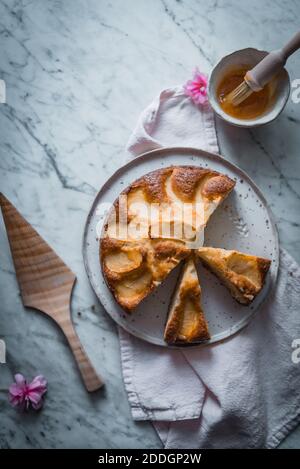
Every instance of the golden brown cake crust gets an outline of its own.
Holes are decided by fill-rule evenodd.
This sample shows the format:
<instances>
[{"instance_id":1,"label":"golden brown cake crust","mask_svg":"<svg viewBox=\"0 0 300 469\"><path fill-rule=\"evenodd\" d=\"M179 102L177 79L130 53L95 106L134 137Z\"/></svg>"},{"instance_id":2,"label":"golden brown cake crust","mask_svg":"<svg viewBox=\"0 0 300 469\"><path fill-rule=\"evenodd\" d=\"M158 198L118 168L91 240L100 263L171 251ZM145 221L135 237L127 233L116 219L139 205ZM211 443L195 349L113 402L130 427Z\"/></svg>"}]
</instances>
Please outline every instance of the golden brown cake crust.
<instances>
[{"instance_id":1,"label":"golden brown cake crust","mask_svg":"<svg viewBox=\"0 0 300 469\"><path fill-rule=\"evenodd\" d=\"M209 199L218 197L230 192L234 188L235 182L227 176L211 170L202 168L196 168L192 166L188 167L181 166L174 169L172 176L172 186L175 193L185 201L192 201L199 183L203 183L203 186L201 190L203 196Z\"/></svg>"},{"instance_id":2,"label":"golden brown cake crust","mask_svg":"<svg viewBox=\"0 0 300 469\"><path fill-rule=\"evenodd\" d=\"M195 194L198 184L202 180L207 176L211 176L215 174L213 171L201 168L189 167L175 167L172 176L172 187L175 193L185 201L188 202L192 200Z\"/></svg>"},{"instance_id":3,"label":"golden brown cake crust","mask_svg":"<svg viewBox=\"0 0 300 469\"><path fill-rule=\"evenodd\" d=\"M168 202L168 196L166 192L165 183L168 177L171 176L171 184L174 191L183 201L188 202L192 200L197 187L200 182L205 180L205 183L201 191L203 195L209 199L227 194L232 190L235 185L235 181L225 175L212 170L194 166L171 166L169 167L155 170L141 177L132 183L132 184L122 191L120 195L127 195L132 191L139 188L145 191L146 198L148 202L159 203ZM115 203L118 204L118 198Z\"/></svg>"},{"instance_id":4,"label":"golden brown cake crust","mask_svg":"<svg viewBox=\"0 0 300 469\"><path fill-rule=\"evenodd\" d=\"M217 175L215 176L210 178L206 183L203 188L202 193L205 196L209 199L214 198L218 195L221 196L231 191L235 184L233 180L232 181L229 177L222 175Z\"/></svg>"}]
</instances>

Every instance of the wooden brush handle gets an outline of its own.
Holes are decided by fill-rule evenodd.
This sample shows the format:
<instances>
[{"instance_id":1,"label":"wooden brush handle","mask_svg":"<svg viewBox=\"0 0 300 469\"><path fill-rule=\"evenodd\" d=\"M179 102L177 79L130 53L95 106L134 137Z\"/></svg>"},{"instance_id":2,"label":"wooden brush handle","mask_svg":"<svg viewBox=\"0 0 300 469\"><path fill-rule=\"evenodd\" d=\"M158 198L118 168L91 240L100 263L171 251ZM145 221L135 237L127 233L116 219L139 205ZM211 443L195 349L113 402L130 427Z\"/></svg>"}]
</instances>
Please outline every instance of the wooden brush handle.
<instances>
[{"instance_id":1,"label":"wooden brush handle","mask_svg":"<svg viewBox=\"0 0 300 469\"><path fill-rule=\"evenodd\" d=\"M249 87L254 91L258 91L262 89L284 66L288 57L300 48L300 31L298 31L282 49L275 50L266 55L253 69L247 72L245 76L245 80Z\"/></svg>"},{"instance_id":2,"label":"wooden brush handle","mask_svg":"<svg viewBox=\"0 0 300 469\"><path fill-rule=\"evenodd\" d=\"M83 380L87 390L90 392L95 391L99 389L103 386L104 382L103 381L96 372L87 355L81 344L79 339L76 333L73 325L70 319L69 321L64 321L64 324L60 324L61 327L67 339L75 358L80 371Z\"/></svg>"},{"instance_id":3,"label":"wooden brush handle","mask_svg":"<svg viewBox=\"0 0 300 469\"><path fill-rule=\"evenodd\" d=\"M286 59L297 50L300 48L300 31L298 31L282 49L284 55Z\"/></svg>"}]
</instances>

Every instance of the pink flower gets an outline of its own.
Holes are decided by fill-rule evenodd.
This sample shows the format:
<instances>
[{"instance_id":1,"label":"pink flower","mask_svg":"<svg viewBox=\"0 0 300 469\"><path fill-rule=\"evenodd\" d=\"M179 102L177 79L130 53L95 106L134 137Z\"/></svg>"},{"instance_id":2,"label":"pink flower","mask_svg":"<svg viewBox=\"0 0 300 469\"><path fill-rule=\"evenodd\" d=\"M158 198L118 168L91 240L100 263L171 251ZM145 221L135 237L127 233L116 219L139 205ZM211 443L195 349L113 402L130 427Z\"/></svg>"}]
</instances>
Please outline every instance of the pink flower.
<instances>
[{"instance_id":1,"label":"pink flower","mask_svg":"<svg viewBox=\"0 0 300 469\"><path fill-rule=\"evenodd\" d=\"M195 104L199 104L202 105L206 104L208 100L207 95L207 78L205 74L201 74L197 67L194 71L193 79L188 81L184 86L184 90L185 94L191 98Z\"/></svg>"},{"instance_id":2,"label":"pink flower","mask_svg":"<svg viewBox=\"0 0 300 469\"><path fill-rule=\"evenodd\" d=\"M15 382L9 388L9 400L12 406L20 409L21 410L28 410L31 405L36 411L41 408L43 401L42 397L47 391L47 381L42 375L36 376L30 384L27 384L26 380L22 374L16 374L14 378L15 378Z\"/></svg>"}]
</instances>

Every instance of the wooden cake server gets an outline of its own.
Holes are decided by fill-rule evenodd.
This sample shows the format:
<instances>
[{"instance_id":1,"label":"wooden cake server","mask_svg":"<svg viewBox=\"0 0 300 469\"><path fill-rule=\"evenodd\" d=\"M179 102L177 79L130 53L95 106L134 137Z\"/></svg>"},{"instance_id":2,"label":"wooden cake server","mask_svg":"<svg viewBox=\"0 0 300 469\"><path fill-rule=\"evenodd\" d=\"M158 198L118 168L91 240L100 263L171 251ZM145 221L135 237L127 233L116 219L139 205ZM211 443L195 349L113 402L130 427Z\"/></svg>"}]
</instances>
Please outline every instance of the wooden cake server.
<instances>
[{"instance_id":1,"label":"wooden cake server","mask_svg":"<svg viewBox=\"0 0 300 469\"><path fill-rule=\"evenodd\" d=\"M64 333L75 357L85 385L88 391L95 391L103 385L103 381L97 374L83 348L76 333L71 319L70 304L71 294L76 278L72 271L67 267L61 259L24 218L20 214L16 208L0 193L0 203L5 224L18 281L24 306L37 309L51 317L60 327Z\"/></svg>"}]
</instances>

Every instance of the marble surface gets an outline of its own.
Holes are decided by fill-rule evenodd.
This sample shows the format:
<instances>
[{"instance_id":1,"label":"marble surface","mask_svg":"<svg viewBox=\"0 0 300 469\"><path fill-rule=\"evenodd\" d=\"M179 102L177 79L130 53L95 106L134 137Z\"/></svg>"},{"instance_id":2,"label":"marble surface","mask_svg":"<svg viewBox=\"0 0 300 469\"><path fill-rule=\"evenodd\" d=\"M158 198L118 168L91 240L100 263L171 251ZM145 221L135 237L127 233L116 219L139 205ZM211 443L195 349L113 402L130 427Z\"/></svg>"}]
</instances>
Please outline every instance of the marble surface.
<instances>
[{"instance_id":1,"label":"marble surface","mask_svg":"<svg viewBox=\"0 0 300 469\"><path fill-rule=\"evenodd\" d=\"M116 328L98 303L90 287L84 270L81 253L81 238L86 215L97 190L123 161L125 144L140 112L161 89L188 80L195 65L207 73L221 56L235 49L250 46L269 49L282 45L299 26L300 0L192 0L186 1L164 0L100 0L72 0L49 2L22 0L0 0L0 35L1 41L0 78L7 82L7 104L0 104L0 178L1 190L55 249L76 274L78 279L72 302L73 317L78 334L97 369L104 377L107 385L104 391L89 396L83 388L70 352L62 335L46 317L24 309L19 295L6 235L1 220L0 239L0 338L5 339L7 347L7 365L0 364L0 447L48 447L149 448L160 447L160 442L150 423L136 423L132 421L121 377L119 350ZM299 210L300 182L300 105L290 101L277 121L263 128L249 131L233 128L218 121L217 128L222 154L248 172L262 190L269 201L277 220L282 245L300 262ZM21 416L9 407L5 390L17 370L29 376L42 372L49 379L49 391L43 413ZM292 79L299 78L300 58L299 54L290 59L288 67ZM300 428L286 439L282 447L300 447Z\"/></svg>"}]
</instances>

